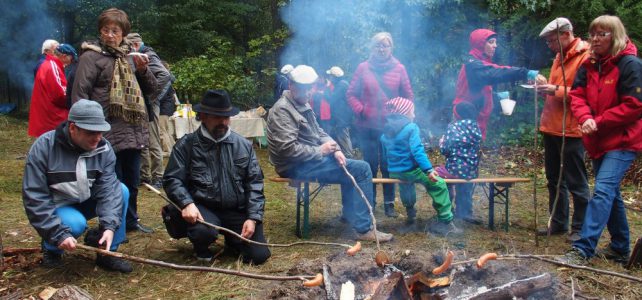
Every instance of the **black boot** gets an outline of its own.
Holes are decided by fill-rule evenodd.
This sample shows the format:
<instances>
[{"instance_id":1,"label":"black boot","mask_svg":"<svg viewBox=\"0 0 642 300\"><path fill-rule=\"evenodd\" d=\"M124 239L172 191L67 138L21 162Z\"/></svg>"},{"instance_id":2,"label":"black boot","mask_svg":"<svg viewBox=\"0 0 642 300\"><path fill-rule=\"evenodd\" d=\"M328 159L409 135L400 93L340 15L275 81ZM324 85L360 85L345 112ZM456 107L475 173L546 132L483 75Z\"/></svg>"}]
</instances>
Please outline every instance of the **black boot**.
<instances>
[{"instance_id":1,"label":"black boot","mask_svg":"<svg viewBox=\"0 0 642 300\"><path fill-rule=\"evenodd\" d=\"M398 215L395 210L394 208L394 204L392 203L388 204L384 204L384 208L385 214L386 216L392 218L396 218Z\"/></svg>"},{"instance_id":2,"label":"black boot","mask_svg":"<svg viewBox=\"0 0 642 300\"><path fill-rule=\"evenodd\" d=\"M62 266L63 264L62 258L62 254L53 252L44 248L42 248L42 253L43 257L42 260L41 265L46 268L57 268Z\"/></svg>"},{"instance_id":3,"label":"black boot","mask_svg":"<svg viewBox=\"0 0 642 300\"><path fill-rule=\"evenodd\" d=\"M96 258L96 265L106 270L113 271L118 271L122 273L129 273L133 271L132 265L127 261L120 258L98 254Z\"/></svg>"},{"instance_id":4,"label":"black boot","mask_svg":"<svg viewBox=\"0 0 642 300\"><path fill-rule=\"evenodd\" d=\"M410 225L415 223L416 221L416 216L417 212L415 208L413 207L406 207L407 218L406 223L406 224Z\"/></svg>"}]
</instances>

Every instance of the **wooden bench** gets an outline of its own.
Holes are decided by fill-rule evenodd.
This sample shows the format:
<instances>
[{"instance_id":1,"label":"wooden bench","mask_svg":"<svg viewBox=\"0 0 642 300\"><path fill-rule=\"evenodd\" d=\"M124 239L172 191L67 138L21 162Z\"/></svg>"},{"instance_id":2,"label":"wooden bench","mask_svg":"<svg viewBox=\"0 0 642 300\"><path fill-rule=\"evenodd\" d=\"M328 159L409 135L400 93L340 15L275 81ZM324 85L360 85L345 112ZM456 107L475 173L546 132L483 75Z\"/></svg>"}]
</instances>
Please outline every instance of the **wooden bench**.
<instances>
[{"instance_id":1,"label":"wooden bench","mask_svg":"<svg viewBox=\"0 0 642 300\"><path fill-rule=\"evenodd\" d=\"M460 179L443 179L450 184L473 183L484 187L489 204L488 213L489 211L489 229L495 230L494 215L495 203L504 204L505 212L504 229L508 233L509 215L509 190L515 183L524 182L531 182L530 178L510 177L496 177L492 178L478 178L470 180ZM296 235L301 238L308 238L310 229L309 220L309 209L311 201L314 200L324 186L330 184L324 183L320 183L313 180L297 180L288 178L276 177L268 179L274 182L287 183L296 188L297 192L296 199L297 208L296 215ZM375 184L382 184L391 183L396 184L405 182L397 179L385 178L373 178L372 182ZM310 183L319 183L318 187L310 192ZM303 213L300 212L303 207Z\"/></svg>"}]
</instances>

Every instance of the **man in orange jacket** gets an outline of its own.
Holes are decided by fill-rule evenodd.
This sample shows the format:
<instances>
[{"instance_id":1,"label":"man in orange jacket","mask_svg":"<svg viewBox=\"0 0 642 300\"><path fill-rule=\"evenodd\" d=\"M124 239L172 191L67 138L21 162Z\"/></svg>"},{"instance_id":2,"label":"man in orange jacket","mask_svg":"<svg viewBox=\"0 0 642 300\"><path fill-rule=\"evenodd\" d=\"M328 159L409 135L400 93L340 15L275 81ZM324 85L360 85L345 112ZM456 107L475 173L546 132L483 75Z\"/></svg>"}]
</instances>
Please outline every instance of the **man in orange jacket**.
<instances>
[{"instance_id":1,"label":"man in orange jacket","mask_svg":"<svg viewBox=\"0 0 642 300\"><path fill-rule=\"evenodd\" d=\"M581 137L580 128L575 117L570 110L570 99L567 94L571 89L576 73L582 62L590 55L589 44L573 34L573 26L567 18L557 18L548 24L541 32L539 36L544 39L547 45L556 55L552 66L548 84L537 87L538 91L546 97L540 123L540 130L543 134L545 153L545 167L549 193L549 211L553 216L548 228L537 233L544 235L550 234L554 235L567 233L569 225L569 191L573 198L574 211L571 224L571 230L568 240L573 241L577 240L584 220L585 212L590 195L584 158L585 152ZM562 178L561 184L558 192L557 183L561 172ZM555 204L557 193L560 194ZM562 156L562 148L565 150Z\"/></svg>"}]
</instances>

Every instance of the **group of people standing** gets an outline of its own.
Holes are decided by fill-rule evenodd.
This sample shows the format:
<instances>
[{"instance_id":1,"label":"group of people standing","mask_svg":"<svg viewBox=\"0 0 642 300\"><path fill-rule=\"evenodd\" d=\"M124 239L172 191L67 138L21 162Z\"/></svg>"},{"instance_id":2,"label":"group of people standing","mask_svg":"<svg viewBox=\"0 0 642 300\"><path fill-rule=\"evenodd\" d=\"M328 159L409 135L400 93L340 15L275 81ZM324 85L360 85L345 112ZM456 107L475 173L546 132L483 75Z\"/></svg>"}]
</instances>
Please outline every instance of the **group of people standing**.
<instances>
[{"instance_id":1,"label":"group of people standing","mask_svg":"<svg viewBox=\"0 0 642 300\"><path fill-rule=\"evenodd\" d=\"M573 36L571 23L562 17L552 21L540 34L552 50L558 53L548 80L535 70L494 64L492 60L497 46L497 33L487 29L477 29L470 34L470 51L460 71L453 108L453 120L439 146L446 159L446 167L434 167L425 152L415 119L414 95L406 69L392 54L394 44L390 33L380 32L371 39L371 56L357 67L350 83L342 80L343 69L330 67L324 80L309 66L284 67L279 97L266 118L269 158L279 176L341 185L342 220L351 225L358 240L390 242L394 235L374 230L366 201L375 208L376 188L371 179L377 175L404 180L399 192L409 224L416 222L414 183L421 183L432 198L437 217L429 231L443 236L462 233L453 220L476 223L472 208L472 184L447 185L443 178L477 178L480 146L485 137L488 119L494 107L492 84L525 80L532 81L546 98L541 127L545 136L546 170L553 217L547 235L568 232L568 191L573 195L574 213L571 229L572 249L563 258L580 264L596 254L597 241L606 225L611 233L611 245L598 253L621 262L629 253L629 231L619 187L622 177L642 146L642 64L618 17L604 15L591 22L589 44ZM128 36L131 26L125 12L114 8L103 11L97 23L101 39L84 43L73 83L70 110L34 142L27 158L23 183L23 200L29 220L41 236L45 265L59 266L63 250L74 250L79 236L87 229L87 219L99 216L99 227L91 230L96 239L89 239L90 244L114 251L125 239L125 230L152 231L140 223L136 208L142 151L151 145L149 140L158 124L158 103L171 93L171 76L152 49L145 46L138 34ZM202 126L176 143L162 176L162 185L173 204L163 208L162 218L172 238L188 237L198 260L210 261L214 254L208 249L220 233L205 222L229 228L243 238L225 233L226 246L242 255L245 262L263 263L272 255L266 246L242 242L242 238L264 243L263 224L264 205L263 174L251 143L229 129L230 118L239 112L225 90L208 90L195 108ZM323 100L351 109L347 122L323 124ZM112 271L131 272L131 265L120 259L99 254L96 264ZM596 177L595 191L590 201L583 157L585 148L593 160ZM383 187L384 215L396 218L394 184ZM60 57L44 60L56 75L71 55L60 44L55 51ZM354 126L354 137L362 151L363 160L352 159L347 127ZM562 173L560 189L555 184ZM65 96L62 79L59 84Z\"/></svg>"}]
</instances>

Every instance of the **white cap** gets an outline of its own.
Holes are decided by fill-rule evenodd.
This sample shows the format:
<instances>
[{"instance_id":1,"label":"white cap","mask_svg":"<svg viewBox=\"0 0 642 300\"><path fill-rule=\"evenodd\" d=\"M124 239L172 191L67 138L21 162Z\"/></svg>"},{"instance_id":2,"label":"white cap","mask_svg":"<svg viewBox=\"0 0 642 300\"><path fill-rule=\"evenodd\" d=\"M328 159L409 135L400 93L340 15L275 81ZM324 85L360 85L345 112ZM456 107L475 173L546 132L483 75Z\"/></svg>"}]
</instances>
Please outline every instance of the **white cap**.
<instances>
[{"instance_id":1,"label":"white cap","mask_svg":"<svg viewBox=\"0 0 642 300\"><path fill-rule=\"evenodd\" d=\"M337 77L341 77L344 75L344 71L339 67L338 66L334 66L330 68L330 69L326 71L326 75L327 74Z\"/></svg>"},{"instance_id":2,"label":"white cap","mask_svg":"<svg viewBox=\"0 0 642 300\"><path fill-rule=\"evenodd\" d=\"M315 71L312 67L305 65L297 65L293 70L289 72L289 76L292 81L298 84L311 84L317 81L318 77L317 73Z\"/></svg>"},{"instance_id":3,"label":"white cap","mask_svg":"<svg viewBox=\"0 0 642 300\"><path fill-rule=\"evenodd\" d=\"M294 67L290 64L287 64L283 66L280 71L282 74L286 75L293 70Z\"/></svg>"},{"instance_id":4,"label":"white cap","mask_svg":"<svg viewBox=\"0 0 642 300\"><path fill-rule=\"evenodd\" d=\"M539 35L539 37L543 37L551 33L557 32L558 27L560 32L566 32L573 31L573 28L571 23L568 19L563 17L559 17L547 24L544 28Z\"/></svg>"}]
</instances>

